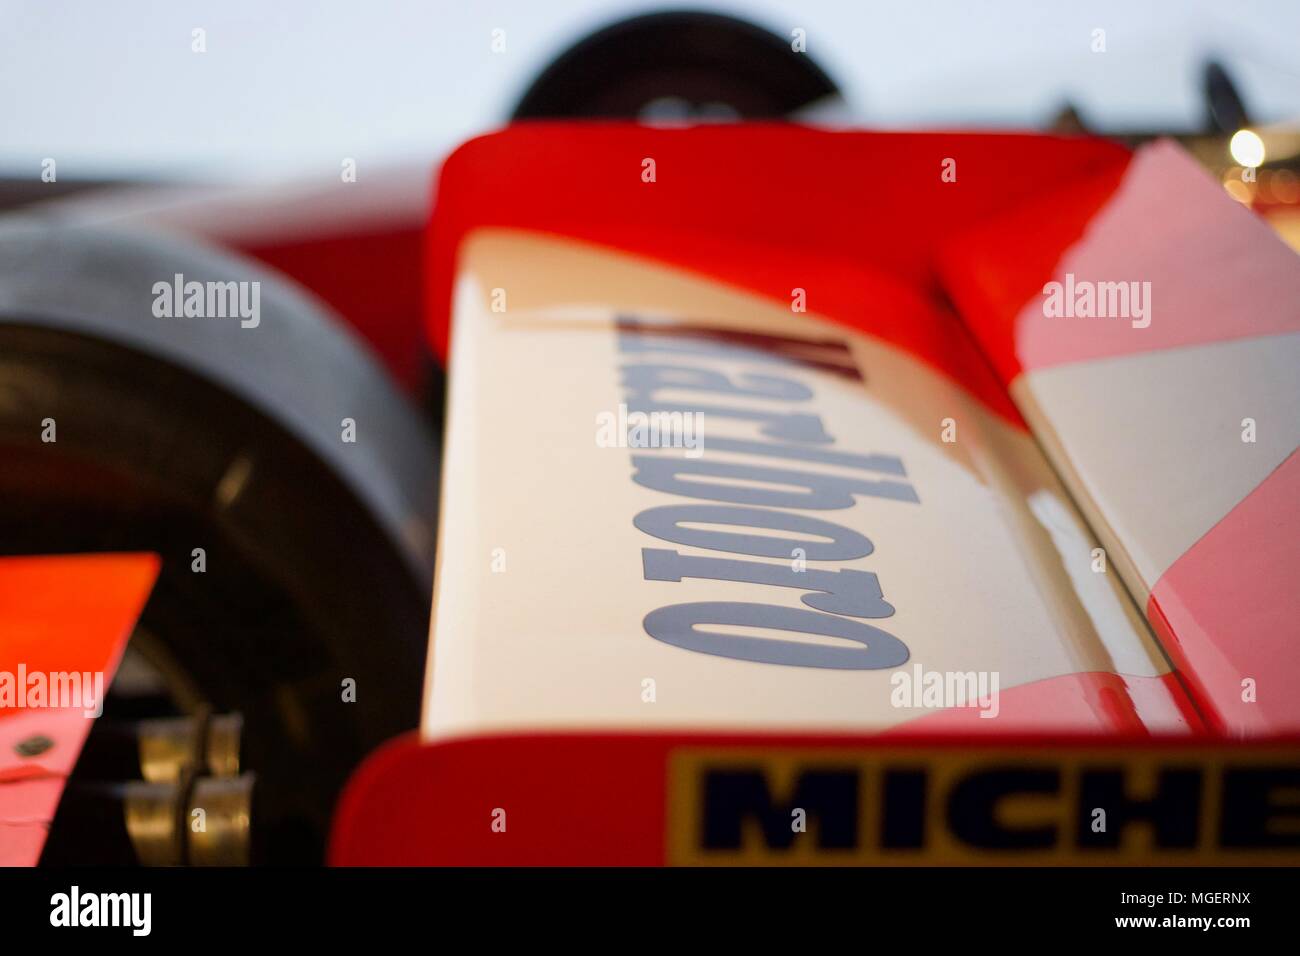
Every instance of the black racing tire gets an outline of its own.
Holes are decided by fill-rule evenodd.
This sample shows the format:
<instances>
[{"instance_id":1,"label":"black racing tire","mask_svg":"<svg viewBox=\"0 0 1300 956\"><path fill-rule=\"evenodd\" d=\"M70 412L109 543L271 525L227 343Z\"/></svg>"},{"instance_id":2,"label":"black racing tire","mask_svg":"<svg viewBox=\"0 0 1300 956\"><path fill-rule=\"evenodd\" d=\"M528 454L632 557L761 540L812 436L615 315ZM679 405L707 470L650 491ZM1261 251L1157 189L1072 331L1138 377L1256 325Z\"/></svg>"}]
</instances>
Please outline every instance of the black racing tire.
<instances>
[{"instance_id":1,"label":"black racing tire","mask_svg":"<svg viewBox=\"0 0 1300 956\"><path fill-rule=\"evenodd\" d=\"M743 20L718 14L694 11L673 11L629 17L598 30L559 54L528 87L513 111L512 120L589 118L634 119L654 100L674 99L692 107L723 106L742 119L778 119L839 94L837 86L807 53L793 51L790 39Z\"/></svg>"},{"instance_id":2,"label":"black racing tire","mask_svg":"<svg viewBox=\"0 0 1300 956\"><path fill-rule=\"evenodd\" d=\"M176 238L19 222L0 224L0 541L0 554L153 551L162 557L161 575L132 639L175 681L180 699L244 714L245 767L258 775L260 862L309 862L320 859L334 799L349 772L372 747L418 723L433 568L438 456L432 434L361 343L320 305L258 263ZM154 286L181 273L186 281L259 282L261 320L246 329L238 318L161 318L154 315ZM206 553L206 571L193 571L195 547ZM344 418L355 421L355 442L344 442ZM355 680L356 702L344 701L344 680ZM43 441L44 421L53 419L56 441Z\"/></svg>"}]
</instances>

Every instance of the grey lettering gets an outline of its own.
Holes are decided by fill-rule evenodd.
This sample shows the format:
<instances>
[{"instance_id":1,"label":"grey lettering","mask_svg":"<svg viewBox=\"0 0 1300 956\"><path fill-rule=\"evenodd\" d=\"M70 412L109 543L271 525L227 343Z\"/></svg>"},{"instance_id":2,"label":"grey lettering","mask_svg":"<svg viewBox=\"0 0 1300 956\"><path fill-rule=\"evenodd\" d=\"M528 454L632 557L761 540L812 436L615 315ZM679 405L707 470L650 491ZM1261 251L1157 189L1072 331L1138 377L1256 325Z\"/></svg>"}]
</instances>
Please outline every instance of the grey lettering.
<instances>
[{"instance_id":1,"label":"grey lettering","mask_svg":"<svg viewBox=\"0 0 1300 956\"><path fill-rule=\"evenodd\" d=\"M889 617L894 613L894 607L884 600L877 574L851 569L834 571L815 569L796 570L789 564L772 564L742 560L684 555L672 550L643 548L644 577L648 580L681 582L683 577L753 583L793 588L811 592L802 596L803 604L825 612L873 619Z\"/></svg>"},{"instance_id":2,"label":"grey lettering","mask_svg":"<svg viewBox=\"0 0 1300 956\"><path fill-rule=\"evenodd\" d=\"M884 669L899 666L908 659L909 653L905 645L887 632L858 621L810 610L761 604L726 602L698 602L670 606L650 612L643 621L644 628L655 639L689 650L735 659L783 665L840 669ZM701 624L755 627L837 638L856 643L858 647L834 646L822 643L753 637L696 629Z\"/></svg>"}]
</instances>

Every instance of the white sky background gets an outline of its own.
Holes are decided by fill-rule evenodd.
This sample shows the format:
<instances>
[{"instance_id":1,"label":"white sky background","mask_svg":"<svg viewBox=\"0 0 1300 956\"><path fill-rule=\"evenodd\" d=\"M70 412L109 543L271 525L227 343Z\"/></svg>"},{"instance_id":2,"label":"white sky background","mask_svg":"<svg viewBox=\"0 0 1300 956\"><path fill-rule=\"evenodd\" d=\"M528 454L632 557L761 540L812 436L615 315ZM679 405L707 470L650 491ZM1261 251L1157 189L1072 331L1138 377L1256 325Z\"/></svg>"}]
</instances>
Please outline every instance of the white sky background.
<instances>
[{"instance_id":1,"label":"white sky background","mask_svg":"<svg viewBox=\"0 0 1300 956\"><path fill-rule=\"evenodd\" d=\"M683 5L609 0L154 0L0 0L0 175L38 175L42 157L56 158L60 179L107 175L258 179L323 172L336 176L341 156L369 166L441 156L461 140L502 122L529 81L561 50L599 26L627 15ZM1293 0L1092 0L927 0L726 0L689 6L739 14L786 36L796 26L807 30L808 50L842 88L861 123L879 127L1033 127L1045 121L1068 96L1100 128L1193 129L1201 125L1200 67L1211 52L1227 63L1256 120L1273 121L1300 117L1300 3ZM492 54L489 35L496 26L507 30L507 52ZM191 53L191 29L207 29L207 53ZM1091 30L1106 29L1107 53L1090 53Z\"/></svg>"}]
</instances>

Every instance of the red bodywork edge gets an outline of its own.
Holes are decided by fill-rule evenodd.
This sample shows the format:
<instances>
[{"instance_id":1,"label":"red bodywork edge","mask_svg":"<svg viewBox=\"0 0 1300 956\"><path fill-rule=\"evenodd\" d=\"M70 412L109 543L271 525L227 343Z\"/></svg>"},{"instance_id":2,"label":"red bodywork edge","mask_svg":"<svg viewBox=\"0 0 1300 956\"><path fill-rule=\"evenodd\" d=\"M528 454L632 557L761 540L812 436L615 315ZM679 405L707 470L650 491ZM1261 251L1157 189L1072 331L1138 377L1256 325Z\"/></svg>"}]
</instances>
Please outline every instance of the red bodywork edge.
<instances>
[{"instance_id":1,"label":"red bodywork edge","mask_svg":"<svg viewBox=\"0 0 1300 956\"><path fill-rule=\"evenodd\" d=\"M84 555L0 558L0 674L9 677L9 688L0 687L0 866L34 865L38 859L67 778L72 771L94 719L83 707L13 706L4 693L16 693L19 674L102 674L102 690L107 691L138 617L154 585L159 569L159 558L152 554L98 554Z\"/></svg>"}]
</instances>

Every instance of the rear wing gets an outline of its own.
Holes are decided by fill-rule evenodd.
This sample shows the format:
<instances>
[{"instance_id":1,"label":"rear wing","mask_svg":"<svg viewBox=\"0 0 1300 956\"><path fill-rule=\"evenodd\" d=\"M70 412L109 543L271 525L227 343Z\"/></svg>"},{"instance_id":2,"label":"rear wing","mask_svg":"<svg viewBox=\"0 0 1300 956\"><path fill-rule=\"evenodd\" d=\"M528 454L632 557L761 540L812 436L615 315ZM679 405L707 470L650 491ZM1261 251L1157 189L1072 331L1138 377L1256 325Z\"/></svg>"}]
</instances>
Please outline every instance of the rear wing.
<instances>
[{"instance_id":1,"label":"rear wing","mask_svg":"<svg viewBox=\"0 0 1300 956\"><path fill-rule=\"evenodd\" d=\"M871 135L756 126L681 130L540 124L513 128L465 145L444 166L429 247L430 339L449 361L448 426L434 610L422 731L363 766L339 809L332 857L338 863L1081 862L1275 862L1296 860L1297 712L1292 701L1295 587L1297 398L1285 357L1296 355L1300 262L1168 145L1131 155L1107 143L1026 136ZM1219 370L1213 394L1248 394L1256 430L1226 429L1198 376L1207 361ZM1229 614L1211 578L1223 571L1262 613ZM1232 356L1186 365L1187 336L1170 328ZM1179 244L1194 244L1200 269L1178 270ZM1093 427L1124 412L1114 444ZM1174 211L1194 205L1196 233ZM1200 468L1197 438L1218 465Z\"/></svg>"}]
</instances>

